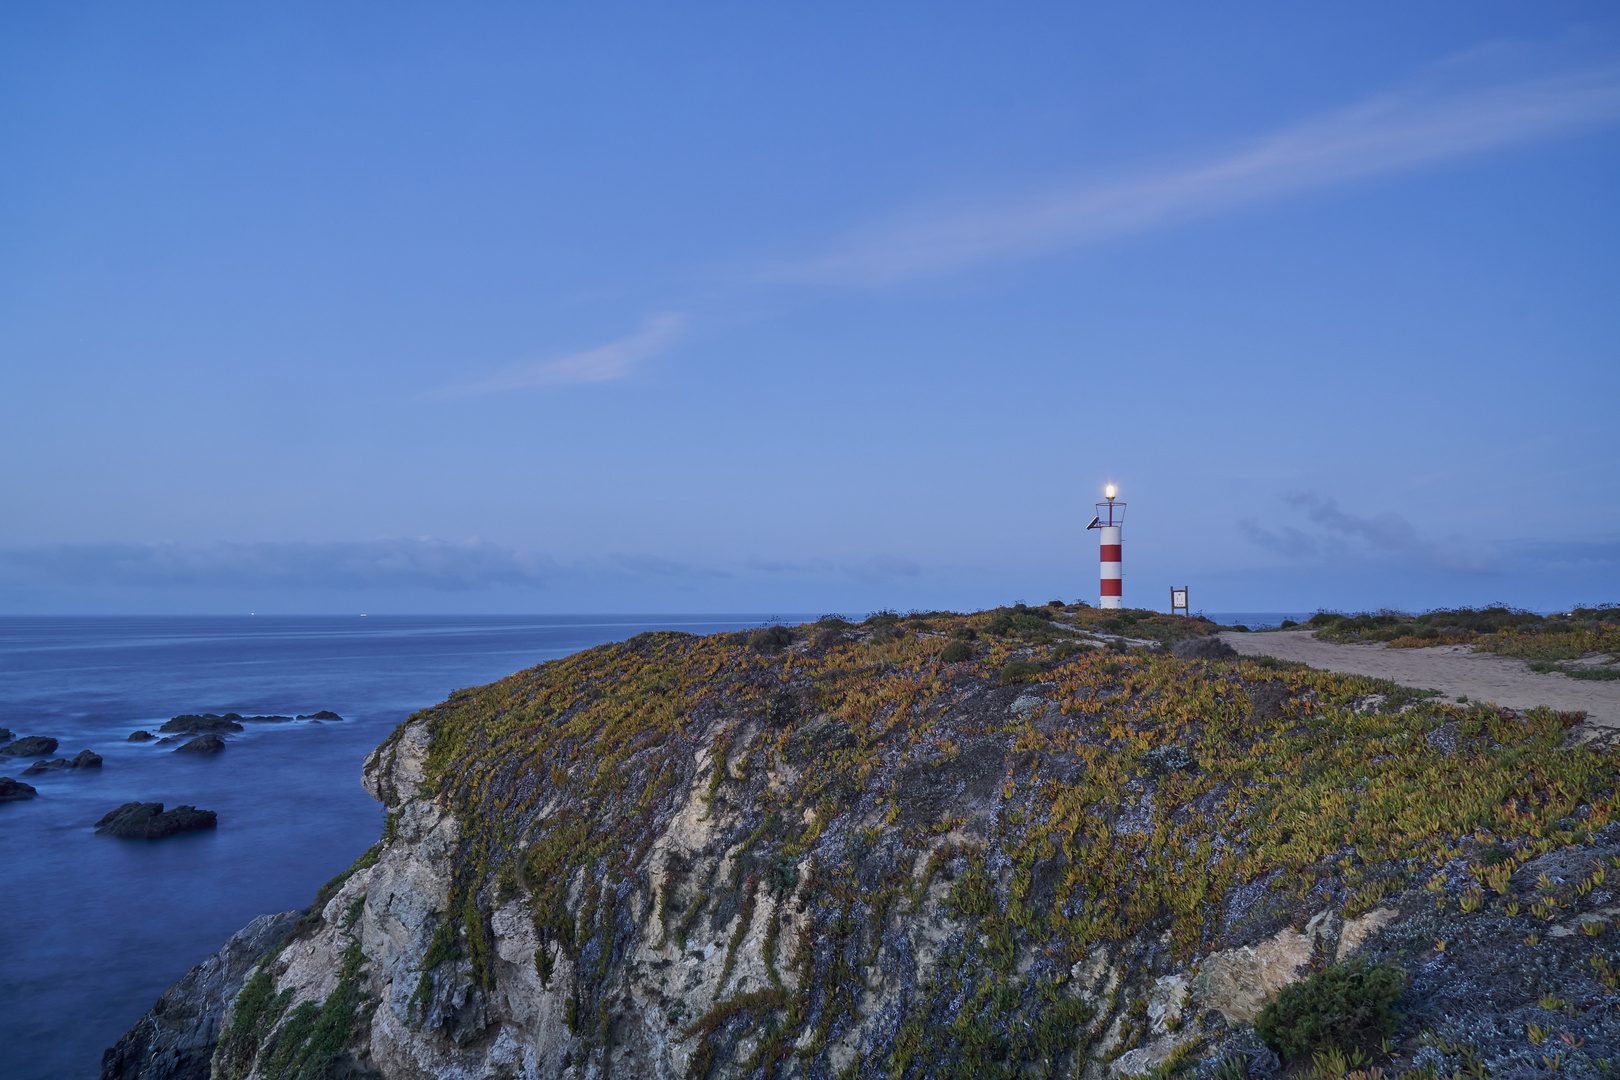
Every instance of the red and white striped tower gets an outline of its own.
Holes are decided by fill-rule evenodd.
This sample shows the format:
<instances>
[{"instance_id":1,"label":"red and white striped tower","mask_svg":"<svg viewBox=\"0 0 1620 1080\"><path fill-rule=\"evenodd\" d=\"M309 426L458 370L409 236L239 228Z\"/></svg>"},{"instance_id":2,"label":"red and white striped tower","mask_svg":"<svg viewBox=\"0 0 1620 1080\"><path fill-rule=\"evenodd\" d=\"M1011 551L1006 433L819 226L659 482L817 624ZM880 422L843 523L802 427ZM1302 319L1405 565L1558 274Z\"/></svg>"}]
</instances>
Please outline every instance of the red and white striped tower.
<instances>
[{"instance_id":1,"label":"red and white striped tower","mask_svg":"<svg viewBox=\"0 0 1620 1080\"><path fill-rule=\"evenodd\" d=\"M1122 607L1122 548L1121 535L1125 504L1116 502L1117 489L1110 483L1104 488L1106 502L1096 503L1097 515L1088 528L1100 529L1100 607L1106 609L1118 609Z\"/></svg>"}]
</instances>

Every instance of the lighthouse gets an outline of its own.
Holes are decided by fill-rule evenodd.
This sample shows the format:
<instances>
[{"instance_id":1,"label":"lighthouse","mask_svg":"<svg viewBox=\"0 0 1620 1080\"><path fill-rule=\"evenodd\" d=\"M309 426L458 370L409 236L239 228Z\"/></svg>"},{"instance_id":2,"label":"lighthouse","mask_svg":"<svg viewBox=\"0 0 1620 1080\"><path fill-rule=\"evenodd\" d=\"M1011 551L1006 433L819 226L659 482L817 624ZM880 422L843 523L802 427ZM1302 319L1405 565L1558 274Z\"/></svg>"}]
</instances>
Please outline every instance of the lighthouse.
<instances>
[{"instance_id":1,"label":"lighthouse","mask_svg":"<svg viewBox=\"0 0 1620 1080\"><path fill-rule=\"evenodd\" d=\"M1117 489L1113 484L1107 484L1104 491L1106 501L1096 504L1097 514L1087 528L1100 530L1100 607L1104 609L1118 609L1122 607L1122 550L1121 535L1125 504L1116 501Z\"/></svg>"}]
</instances>

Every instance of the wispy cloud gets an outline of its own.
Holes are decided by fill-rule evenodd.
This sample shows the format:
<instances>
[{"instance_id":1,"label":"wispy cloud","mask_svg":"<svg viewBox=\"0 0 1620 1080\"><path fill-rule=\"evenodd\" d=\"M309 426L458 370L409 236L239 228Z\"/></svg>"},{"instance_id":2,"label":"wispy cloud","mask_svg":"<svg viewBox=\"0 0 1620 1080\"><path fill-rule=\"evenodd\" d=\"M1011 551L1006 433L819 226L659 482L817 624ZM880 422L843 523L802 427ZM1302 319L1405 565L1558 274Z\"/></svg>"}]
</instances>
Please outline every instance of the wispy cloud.
<instances>
[{"instance_id":1,"label":"wispy cloud","mask_svg":"<svg viewBox=\"0 0 1620 1080\"><path fill-rule=\"evenodd\" d=\"M743 559L727 566L672 560L658 555L610 552L561 564L547 555L482 541L449 542L431 538L356 541L56 544L0 550L0 583L37 588L82 587L184 591L253 588L338 591L386 588L456 592L564 587L593 583L638 582L705 588L724 581L793 578L880 583L919 576L923 569L911 560L890 555L783 562Z\"/></svg>"},{"instance_id":2,"label":"wispy cloud","mask_svg":"<svg viewBox=\"0 0 1620 1080\"><path fill-rule=\"evenodd\" d=\"M457 591L544 584L553 569L547 559L527 556L511 548L476 540L457 543L427 539L384 539L367 541L210 543L204 544L64 544L0 551L0 575L33 585L168 588L270 587L336 589L389 587Z\"/></svg>"},{"instance_id":3,"label":"wispy cloud","mask_svg":"<svg viewBox=\"0 0 1620 1080\"><path fill-rule=\"evenodd\" d=\"M687 318L684 313L670 312L654 316L640 333L558 359L512 365L482 381L444 388L436 392L435 396L452 397L476 395L539 387L611 381L629 375L636 365L662 353L677 341L686 328Z\"/></svg>"},{"instance_id":4,"label":"wispy cloud","mask_svg":"<svg viewBox=\"0 0 1620 1080\"><path fill-rule=\"evenodd\" d=\"M1343 510L1335 499L1312 492L1290 494L1282 501L1303 513L1315 529L1305 530L1291 524L1269 529L1251 518L1238 523L1246 536L1257 545L1292 560L1312 562L1335 562L1388 559L1454 570L1485 570L1493 561L1480 551L1455 540L1443 541L1422 536L1411 522L1391 510L1364 516Z\"/></svg>"},{"instance_id":5,"label":"wispy cloud","mask_svg":"<svg viewBox=\"0 0 1620 1080\"><path fill-rule=\"evenodd\" d=\"M1360 105L1315 118L1267 137L1246 148L1184 168L1059 187L995 205L859 230L820 256L772 269L766 276L777 281L872 286L952 271L982 262L1026 257L1077 247L1282 196L1403 170L1620 119L1620 68L1607 66L1559 76L1515 81L1464 90L1424 88L1383 94Z\"/></svg>"}]
</instances>

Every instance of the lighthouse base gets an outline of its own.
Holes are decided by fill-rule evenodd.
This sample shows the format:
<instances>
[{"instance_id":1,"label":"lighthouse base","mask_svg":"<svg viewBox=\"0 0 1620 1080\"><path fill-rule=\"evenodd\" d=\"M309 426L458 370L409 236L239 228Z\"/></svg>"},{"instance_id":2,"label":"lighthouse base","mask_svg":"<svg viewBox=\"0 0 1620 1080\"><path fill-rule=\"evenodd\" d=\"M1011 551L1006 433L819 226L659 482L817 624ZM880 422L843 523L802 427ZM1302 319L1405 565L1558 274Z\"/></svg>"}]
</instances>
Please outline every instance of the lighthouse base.
<instances>
[{"instance_id":1,"label":"lighthouse base","mask_svg":"<svg viewBox=\"0 0 1620 1080\"><path fill-rule=\"evenodd\" d=\"M1118 596L1104 596L1100 598L1100 608L1105 609L1118 609L1122 608L1122 597Z\"/></svg>"}]
</instances>

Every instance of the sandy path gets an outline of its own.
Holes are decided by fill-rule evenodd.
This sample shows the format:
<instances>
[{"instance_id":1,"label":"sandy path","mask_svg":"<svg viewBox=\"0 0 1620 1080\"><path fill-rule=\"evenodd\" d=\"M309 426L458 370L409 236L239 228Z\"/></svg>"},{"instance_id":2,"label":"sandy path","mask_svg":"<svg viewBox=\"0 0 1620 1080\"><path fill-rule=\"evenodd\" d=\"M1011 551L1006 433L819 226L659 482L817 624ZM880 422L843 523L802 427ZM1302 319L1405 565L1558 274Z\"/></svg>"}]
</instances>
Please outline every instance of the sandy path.
<instances>
[{"instance_id":1,"label":"sandy path","mask_svg":"<svg viewBox=\"0 0 1620 1080\"><path fill-rule=\"evenodd\" d=\"M1545 674L1530 671L1525 661L1476 651L1465 645L1442 646L1420 649L1388 649L1383 643L1339 644L1315 640L1307 630L1260 633L1225 632L1219 635L1240 653L1300 661L1317 669L1382 678L1413 688L1440 690L1448 700L1462 696L1520 710L1544 704L1560 711L1584 711L1591 725L1620 731L1620 681L1585 681L1554 673Z\"/></svg>"}]
</instances>

